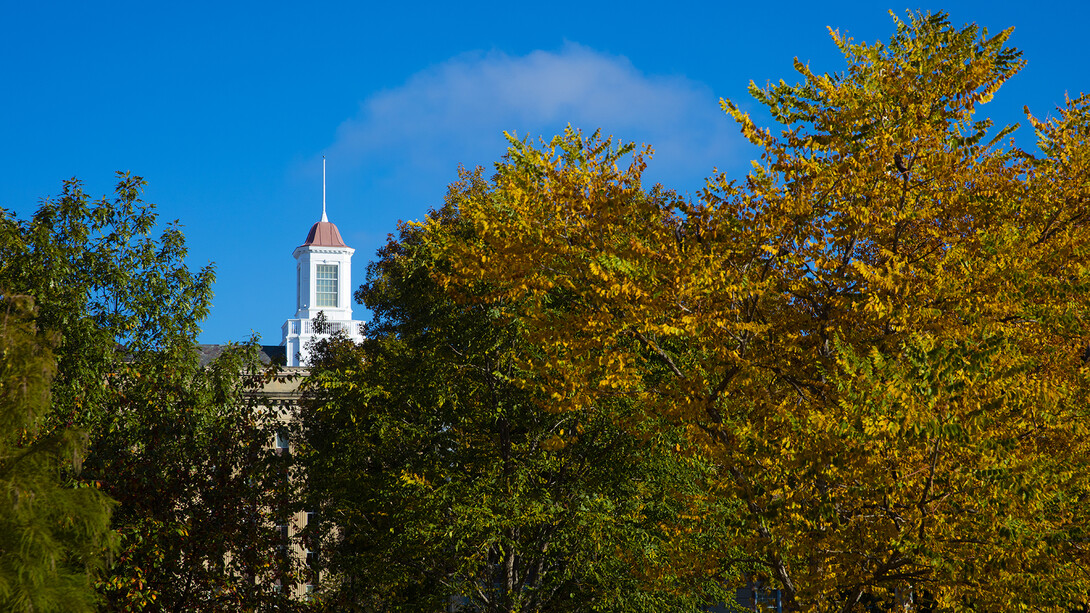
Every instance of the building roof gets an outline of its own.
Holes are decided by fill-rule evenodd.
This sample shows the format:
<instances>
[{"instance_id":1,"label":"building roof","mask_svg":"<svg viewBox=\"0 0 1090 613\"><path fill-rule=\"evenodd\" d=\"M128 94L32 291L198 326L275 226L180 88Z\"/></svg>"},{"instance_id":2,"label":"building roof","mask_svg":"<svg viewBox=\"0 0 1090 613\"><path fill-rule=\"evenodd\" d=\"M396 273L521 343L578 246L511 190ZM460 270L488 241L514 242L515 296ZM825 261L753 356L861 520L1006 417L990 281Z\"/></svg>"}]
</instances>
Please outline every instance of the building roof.
<instances>
[{"instance_id":1,"label":"building roof","mask_svg":"<svg viewBox=\"0 0 1090 613\"><path fill-rule=\"evenodd\" d=\"M261 345L258 356L259 361L265 365L275 364L282 365L286 363L286 348L283 346ZM228 346L219 344L202 344L198 345L199 359L200 366L204 367L221 355Z\"/></svg>"},{"instance_id":2,"label":"building roof","mask_svg":"<svg viewBox=\"0 0 1090 613\"><path fill-rule=\"evenodd\" d=\"M332 222L324 221L319 221L312 226L307 236L306 240L302 246L316 246L347 247L342 238L337 227Z\"/></svg>"}]
</instances>

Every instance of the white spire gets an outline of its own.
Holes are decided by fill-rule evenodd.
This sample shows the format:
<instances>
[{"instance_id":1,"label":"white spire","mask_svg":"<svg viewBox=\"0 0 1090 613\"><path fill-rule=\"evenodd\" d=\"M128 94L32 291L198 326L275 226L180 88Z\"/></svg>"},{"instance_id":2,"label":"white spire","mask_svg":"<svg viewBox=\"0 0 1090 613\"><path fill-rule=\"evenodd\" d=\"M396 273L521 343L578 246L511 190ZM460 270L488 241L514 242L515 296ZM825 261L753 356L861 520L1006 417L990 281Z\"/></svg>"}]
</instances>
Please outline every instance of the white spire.
<instances>
[{"instance_id":1,"label":"white spire","mask_svg":"<svg viewBox=\"0 0 1090 613\"><path fill-rule=\"evenodd\" d=\"M326 211L326 160L323 154L323 208L321 222L328 222Z\"/></svg>"}]
</instances>

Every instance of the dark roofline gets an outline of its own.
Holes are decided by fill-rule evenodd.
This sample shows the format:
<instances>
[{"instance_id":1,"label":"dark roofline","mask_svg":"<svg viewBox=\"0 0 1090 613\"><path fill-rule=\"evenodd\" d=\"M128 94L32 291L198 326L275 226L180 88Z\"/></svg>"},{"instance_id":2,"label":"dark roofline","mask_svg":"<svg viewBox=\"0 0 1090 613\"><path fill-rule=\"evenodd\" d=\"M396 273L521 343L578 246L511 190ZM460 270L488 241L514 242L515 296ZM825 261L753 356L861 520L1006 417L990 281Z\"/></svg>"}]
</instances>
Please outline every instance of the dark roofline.
<instances>
[{"instance_id":1,"label":"dark roofline","mask_svg":"<svg viewBox=\"0 0 1090 613\"><path fill-rule=\"evenodd\" d=\"M275 365L284 366L286 363L286 347L278 345L259 345L259 361L265 365ZM200 355L199 362L201 367L205 367L214 360L219 357L228 346L224 344L200 344L198 350Z\"/></svg>"}]
</instances>

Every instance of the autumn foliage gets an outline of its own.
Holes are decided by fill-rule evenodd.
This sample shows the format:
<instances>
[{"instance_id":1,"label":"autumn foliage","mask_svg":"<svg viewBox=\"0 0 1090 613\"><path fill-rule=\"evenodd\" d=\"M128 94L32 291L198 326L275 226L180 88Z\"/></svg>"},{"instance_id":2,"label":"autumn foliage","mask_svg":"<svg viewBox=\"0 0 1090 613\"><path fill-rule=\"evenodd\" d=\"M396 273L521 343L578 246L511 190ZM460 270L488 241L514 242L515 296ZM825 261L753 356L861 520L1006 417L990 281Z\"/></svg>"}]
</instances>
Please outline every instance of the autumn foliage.
<instances>
[{"instance_id":1,"label":"autumn foliage","mask_svg":"<svg viewBox=\"0 0 1090 613\"><path fill-rule=\"evenodd\" d=\"M540 410L550 401L544 387L524 384L534 374L522 368L538 350L526 341L524 323L506 317L482 292L473 304L455 302L437 286L431 274L447 264L418 224L403 224L368 269L368 280L356 294L373 313L363 344L335 336L316 345L301 415L302 433L299 457L306 474L307 506L324 519L322 601L330 610L523 612L610 611L630 613L693 610L725 599L716 575L698 567L672 568L666 551L699 554L715 546L730 509L721 501L700 496L711 466L697 457L676 455L684 435L672 424L619 425L616 417L638 410L627 397L601 398L596 405L560 412ZM473 232L458 216L458 199L488 188L479 173L468 173L430 222L453 240Z\"/></svg>"},{"instance_id":2,"label":"autumn foliage","mask_svg":"<svg viewBox=\"0 0 1090 613\"><path fill-rule=\"evenodd\" d=\"M489 186L457 195L459 215L474 231L454 236L433 219L424 223L428 240L452 262L434 275L450 294L467 303L485 301L502 313L501 321L519 321L534 348L514 371L522 388L544 390L543 411L581 411L626 397L641 409L625 418L633 429L662 418L686 429L689 446L717 466L714 494L737 502L738 515L717 552L727 564L747 564L752 577L784 590L788 608L844 611L894 605L937 610L996 610L1020 607L1059 611L1085 602L1090 589L1088 371L1090 254L1090 99L1077 97L1043 121L1027 114L1040 146L1028 152L974 112L1024 65L1019 52L1007 46L1009 29L994 36L975 26L954 27L941 15L912 15L887 43L859 44L832 33L846 63L841 73L820 74L797 62L802 83L750 88L783 128L777 133L759 127L730 100L721 104L761 154L743 182L717 176L692 200L640 182L648 153L571 130L542 147L515 139Z\"/></svg>"},{"instance_id":3,"label":"autumn foliage","mask_svg":"<svg viewBox=\"0 0 1090 613\"><path fill-rule=\"evenodd\" d=\"M316 346L291 454L273 453L266 444L284 425L257 395L260 367L253 346L201 366L193 341L211 300L212 270L188 271L183 236L174 225L154 239L155 214L139 198L143 180L122 173L114 201L91 202L75 179L27 221L0 208L0 456L0 600L10 607L39 610L261 610L688 611L729 599L735 586L782 590L785 609L812 611L1086 611L1090 596L1090 97L1077 97L1040 119L1025 110L1038 145L1030 151L977 112L1025 63L1005 32L953 26L944 14L910 14L887 42L863 44L831 32L845 62L840 72L822 73L796 61L800 82L750 88L778 126L763 129L732 100L721 105L760 154L744 180L717 174L692 198L641 181L651 150L570 129L547 144L515 139L490 181L480 171L463 173L442 208L391 236L357 295L374 313L363 345L335 335ZM307 568L295 568L280 529L300 510L308 510ZM296 601L288 594L293 581L319 579L315 601Z\"/></svg>"}]
</instances>

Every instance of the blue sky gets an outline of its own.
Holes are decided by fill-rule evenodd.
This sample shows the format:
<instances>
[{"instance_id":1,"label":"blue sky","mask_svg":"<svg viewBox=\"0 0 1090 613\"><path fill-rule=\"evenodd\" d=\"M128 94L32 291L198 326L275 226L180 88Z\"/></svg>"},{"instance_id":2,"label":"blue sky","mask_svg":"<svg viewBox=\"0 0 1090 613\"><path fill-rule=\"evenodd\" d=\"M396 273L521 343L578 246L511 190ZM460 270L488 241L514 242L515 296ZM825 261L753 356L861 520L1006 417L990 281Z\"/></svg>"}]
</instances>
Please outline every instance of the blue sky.
<instances>
[{"instance_id":1,"label":"blue sky","mask_svg":"<svg viewBox=\"0 0 1090 613\"><path fill-rule=\"evenodd\" d=\"M181 220L195 268L214 261L218 279L214 306L200 341L244 340L254 331L268 344L280 343L280 327L294 310L294 261L291 254L321 213L321 155L328 156L328 214L354 248L354 287L363 282L366 264L400 219L418 219L441 201L459 166L492 165L506 150L502 131L548 137L570 124L656 147L646 178L694 193L715 167L742 177L752 152L718 108L719 97L732 98L768 125L745 91L750 81L796 80L791 58L797 57L821 72L843 67L825 27L830 26L863 42L887 39L894 29L888 10L946 10L956 24L975 22L995 32L1014 25L1013 45L1023 50L1029 65L981 111L1001 122L1019 122L1023 104L1042 117L1070 96L1090 91L1085 28L1090 11L1080 2L959 2L904 4L881 2L731 2L365 3L59 2L0 2L0 206L26 217L69 176L81 178L93 194L109 193L115 170L129 170L148 179L145 200L156 203L162 221ZM1026 128L1019 142L1032 144Z\"/></svg>"}]
</instances>

